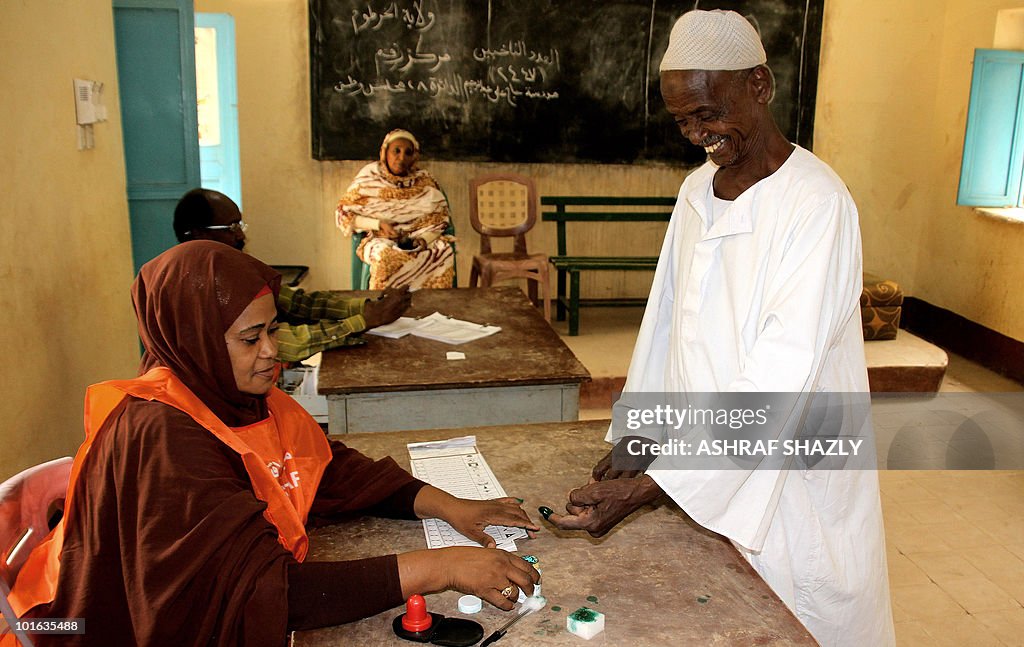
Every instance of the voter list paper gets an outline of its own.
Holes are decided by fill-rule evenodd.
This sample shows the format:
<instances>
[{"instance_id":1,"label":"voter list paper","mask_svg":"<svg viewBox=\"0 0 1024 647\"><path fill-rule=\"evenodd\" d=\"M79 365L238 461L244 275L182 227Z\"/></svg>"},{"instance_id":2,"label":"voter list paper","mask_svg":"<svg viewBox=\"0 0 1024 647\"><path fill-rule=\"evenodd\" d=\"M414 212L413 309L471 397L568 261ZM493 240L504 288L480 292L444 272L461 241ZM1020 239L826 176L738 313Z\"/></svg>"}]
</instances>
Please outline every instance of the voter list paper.
<instances>
[{"instance_id":1,"label":"voter list paper","mask_svg":"<svg viewBox=\"0 0 1024 647\"><path fill-rule=\"evenodd\" d=\"M477 449L475 436L466 436L445 440L408 444L412 473L415 477L456 497L477 500L485 500L507 496L483 456ZM423 523L428 549L455 546L479 546L479 544L458 532L448 523L439 519L424 519ZM517 551L515 540L528 537L525 529L500 526L488 526L485 530L496 542L498 548L511 552Z\"/></svg>"}]
</instances>

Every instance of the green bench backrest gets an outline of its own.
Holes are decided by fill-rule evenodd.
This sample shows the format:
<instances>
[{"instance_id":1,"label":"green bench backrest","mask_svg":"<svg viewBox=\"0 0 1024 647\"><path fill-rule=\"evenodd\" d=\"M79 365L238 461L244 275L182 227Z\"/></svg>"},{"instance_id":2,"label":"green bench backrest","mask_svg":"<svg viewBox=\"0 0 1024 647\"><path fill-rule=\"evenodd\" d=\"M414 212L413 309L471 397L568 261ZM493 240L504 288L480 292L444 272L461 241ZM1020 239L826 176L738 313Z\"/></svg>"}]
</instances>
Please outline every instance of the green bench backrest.
<instances>
[{"instance_id":1,"label":"green bench backrest","mask_svg":"<svg viewBox=\"0 0 1024 647\"><path fill-rule=\"evenodd\" d=\"M646 222L669 221L676 201L675 197L634 197L592 196L541 196L541 205L556 209L542 211L542 221L555 221L557 225L557 237L558 257L567 255L566 222ZM622 210L602 212L594 211L574 211L570 207L631 207L635 206L656 207L666 207L666 209L641 211L630 211Z\"/></svg>"}]
</instances>

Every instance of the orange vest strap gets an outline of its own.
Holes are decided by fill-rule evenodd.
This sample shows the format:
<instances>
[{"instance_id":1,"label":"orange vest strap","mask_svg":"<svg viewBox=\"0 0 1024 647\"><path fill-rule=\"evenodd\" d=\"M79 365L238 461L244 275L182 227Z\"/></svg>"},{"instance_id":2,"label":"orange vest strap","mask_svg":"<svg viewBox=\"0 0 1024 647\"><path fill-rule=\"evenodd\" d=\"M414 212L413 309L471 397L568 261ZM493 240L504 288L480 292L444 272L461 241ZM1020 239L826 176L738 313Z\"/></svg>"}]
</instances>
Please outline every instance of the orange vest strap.
<instances>
[{"instance_id":1,"label":"orange vest strap","mask_svg":"<svg viewBox=\"0 0 1024 647\"><path fill-rule=\"evenodd\" d=\"M89 387L86 394L85 417L86 438L77 453L72 468L65 506L65 517L43 542L33 550L20 572L9 597L13 609L19 617L34 607L54 600L58 580L64 528L77 481L88 452L107 419L125 397L130 396L151 401L155 400L184 412L241 456L256 498L267 503L264 517L278 529L279 542L299 561L303 560L309 547L304 525L322 475L332 456L329 443L320 428L298 403L275 387L268 393L267 404L275 424L269 430L278 434L280 443L291 455L305 458L300 463L302 488L291 488L287 494L268 467L268 462L281 457L261 457L214 414L166 367L156 367L137 379L103 382Z\"/></svg>"}]
</instances>

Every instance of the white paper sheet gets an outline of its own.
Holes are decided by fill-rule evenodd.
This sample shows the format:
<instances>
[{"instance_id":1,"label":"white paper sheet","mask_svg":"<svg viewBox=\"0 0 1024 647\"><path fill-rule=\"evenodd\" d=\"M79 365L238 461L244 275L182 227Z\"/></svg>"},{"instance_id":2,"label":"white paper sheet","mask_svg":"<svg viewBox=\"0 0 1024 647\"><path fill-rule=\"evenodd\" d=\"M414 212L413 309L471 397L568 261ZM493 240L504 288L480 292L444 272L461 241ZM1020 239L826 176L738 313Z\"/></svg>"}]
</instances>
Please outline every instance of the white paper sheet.
<instances>
[{"instance_id":1,"label":"white paper sheet","mask_svg":"<svg viewBox=\"0 0 1024 647\"><path fill-rule=\"evenodd\" d=\"M449 317L438 312L434 312L430 315L416 319L405 317L401 317L393 323L367 330L367 333L389 338L399 338L409 334L453 345L461 344L495 334L502 329L498 326L474 323Z\"/></svg>"},{"instance_id":2,"label":"white paper sheet","mask_svg":"<svg viewBox=\"0 0 1024 647\"><path fill-rule=\"evenodd\" d=\"M391 323L373 328L367 330L367 333L388 338L401 338L408 334L422 323L419 319L408 317L400 317Z\"/></svg>"},{"instance_id":3,"label":"white paper sheet","mask_svg":"<svg viewBox=\"0 0 1024 647\"><path fill-rule=\"evenodd\" d=\"M411 460L412 474L422 480L459 498L483 500L505 497L506 494L481 453L477 449L475 436L466 436L447 440L421 443L411 443L407 445ZM477 542L467 538L444 521L437 519L424 519L423 524L428 548L439 548L453 546L480 546ZM500 526L488 526L484 531L495 539L498 548L511 552L517 551L515 540L528 537L525 529Z\"/></svg>"}]
</instances>

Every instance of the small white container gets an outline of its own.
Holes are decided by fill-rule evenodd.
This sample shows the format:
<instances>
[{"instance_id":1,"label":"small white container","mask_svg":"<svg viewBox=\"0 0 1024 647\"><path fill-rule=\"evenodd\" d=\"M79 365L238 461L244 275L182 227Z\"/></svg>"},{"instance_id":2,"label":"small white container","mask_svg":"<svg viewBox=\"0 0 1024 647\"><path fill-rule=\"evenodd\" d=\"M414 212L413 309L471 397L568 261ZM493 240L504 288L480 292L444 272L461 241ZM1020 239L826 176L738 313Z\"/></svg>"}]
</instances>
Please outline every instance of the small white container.
<instances>
[{"instance_id":1,"label":"small white container","mask_svg":"<svg viewBox=\"0 0 1024 647\"><path fill-rule=\"evenodd\" d=\"M605 627L605 615L587 607L582 607L567 616L566 627L569 632L585 639L589 640L603 631Z\"/></svg>"},{"instance_id":2,"label":"small white container","mask_svg":"<svg viewBox=\"0 0 1024 647\"><path fill-rule=\"evenodd\" d=\"M479 597L472 595L464 595L459 598L458 603L459 612L466 614L474 614L480 612L482 608L482 602Z\"/></svg>"}]
</instances>

